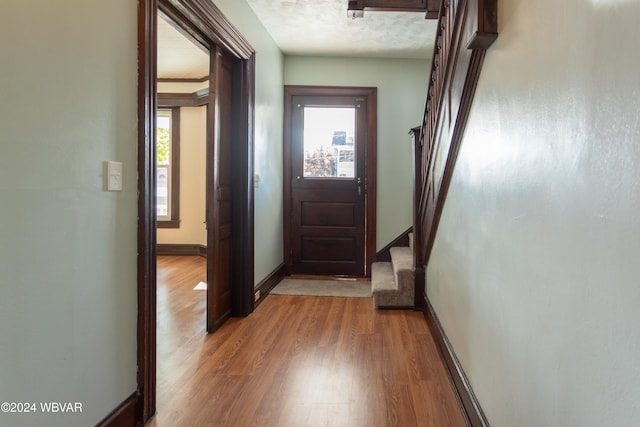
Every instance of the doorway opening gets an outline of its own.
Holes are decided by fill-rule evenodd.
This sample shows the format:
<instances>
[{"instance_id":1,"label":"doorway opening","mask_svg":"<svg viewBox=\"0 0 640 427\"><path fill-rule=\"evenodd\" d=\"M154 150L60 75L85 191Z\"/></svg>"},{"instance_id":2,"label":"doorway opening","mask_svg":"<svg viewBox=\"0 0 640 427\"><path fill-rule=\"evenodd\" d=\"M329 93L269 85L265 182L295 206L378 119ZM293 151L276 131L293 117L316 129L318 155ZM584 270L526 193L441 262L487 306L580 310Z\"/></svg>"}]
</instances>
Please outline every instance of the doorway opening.
<instances>
[{"instance_id":1,"label":"doorway opening","mask_svg":"<svg viewBox=\"0 0 640 427\"><path fill-rule=\"evenodd\" d=\"M156 277L157 391L157 406L159 411L165 410L169 396L173 393L166 379L169 364L180 357L187 343L206 333L207 301L207 258L208 240L206 222L206 163L209 133L207 115L209 101L210 49L200 43L159 10L157 20L157 98L155 143L157 242Z\"/></svg>"},{"instance_id":2,"label":"doorway opening","mask_svg":"<svg viewBox=\"0 0 640 427\"><path fill-rule=\"evenodd\" d=\"M143 423L150 419L156 411L156 273L158 206L155 157L156 111L162 104L157 88L157 67L158 13L165 14L179 31L206 48L211 54L209 58L208 86L201 95L208 98L205 116L207 125L205 148L205 204L207 271L207 330L212 333L228 316L247 316L253 309L253 156L254 50L211 1L197 0L140 0L139 7L138 55L139 61L138 107L139 123L138 148L139 201L138 246L138 363L139 421ZM171 222L171 203L162 203L163 211ZM184 102L193 102L192 92L187 98ZM166 195L173 194L168 183ZM226 165L228 171L221 170L220 165Z\"/></svg>"},{"instance_id":3,"label":"doorway opening","mask_svg":"<svg viewBox=\"0 0 640 427\"><path fill-rule=\"evenodd\" d=\"M206 273L198 272L207 262L206 195L206 165L208 134L207 112L209 101L210 49L200 43L159 10L157 20L157 94L155 156L156 179L157 255L164 258L157 258L157 355L159 363L171 357L177 349L180 338L185 335L204 333L206 329L207 298ZM167 261L173 256L195 257L190 264L192 271L187 275L194 283L184 283L185 270L180 263ZM194 318L188 327L178 320L187 308Z\"/></svg>"}]
</instances>

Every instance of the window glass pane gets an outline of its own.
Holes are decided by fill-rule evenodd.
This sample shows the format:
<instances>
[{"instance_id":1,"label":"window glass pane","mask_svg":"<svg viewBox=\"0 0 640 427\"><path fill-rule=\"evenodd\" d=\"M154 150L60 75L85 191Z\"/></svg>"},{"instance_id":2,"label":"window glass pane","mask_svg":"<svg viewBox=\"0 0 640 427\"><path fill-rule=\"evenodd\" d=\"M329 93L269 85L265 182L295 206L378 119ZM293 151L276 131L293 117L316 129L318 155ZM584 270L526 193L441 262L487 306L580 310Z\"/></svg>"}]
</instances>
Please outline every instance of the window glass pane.
<instances>
[{"instance_id":1,"label":"window glass pane","mask_svg":"<svg viewBox=\"0 0 640 427\"><path fill-rule=\"evenodd\" d=\"M165 217L169 217L169 194L170 170L169 166L157 166L156 189L156 193L157 201L156 199L157 214L158 218Z\"/></svg>"},{"instance_id":2,"label":"window glass pane","mask_svg":"<svg viewBox=\"0 0 640 427\"><path fill-rule=\"evenodd\" d=\"M170 201L171 193L171 177L170 173L171 167L171 110L158 110L157 114L156 129L156 202L157 216L158 220L169 220L171 217Z\"/></svg>"},{"instance_id":3,"label":"window glass pane","mask_svg":"<svg viewBox=\"0 0 640 427\"><path fill-rule=\"evenodd\" d=\"M170 165L171 143L171 111L159 110L157 115L156 134L156 159L158 165Z\"/></svg>"},{"instance_id":4,"label":"window glass pane","mask_svg":"<svg viewBox=\"0 0 640 427\"><path fill-rule=\"evenodd\" d=\"M355 107L304 107L304 157L303 171L304 177L332 177L355 178L355 153L354 149L355 133Z\"/></svg>"}]
</instances>

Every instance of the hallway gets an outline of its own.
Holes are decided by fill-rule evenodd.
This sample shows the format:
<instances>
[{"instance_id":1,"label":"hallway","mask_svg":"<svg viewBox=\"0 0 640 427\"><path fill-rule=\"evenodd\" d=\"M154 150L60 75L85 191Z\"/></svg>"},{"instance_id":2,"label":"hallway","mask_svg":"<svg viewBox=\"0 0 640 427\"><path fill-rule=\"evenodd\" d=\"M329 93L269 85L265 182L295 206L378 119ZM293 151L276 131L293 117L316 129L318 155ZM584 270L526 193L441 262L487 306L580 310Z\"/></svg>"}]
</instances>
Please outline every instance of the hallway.
<instances>
[{"instance_id":1,"label":"hallway","mask_svg":"<svg viewBox=\"0 0 640 427\"><path fill-rule=\"evenodd\" d=\"M248 318L233 318L212 336L204 333L204 291L192 290L204 277L205 259L197 257L158 257L158 349L157 372L158 413L149 426L349 426L465 426L464 421L446 372L421 312L407 311L373 311L371 298L331 298L282 296L270 295Z\"/></svg>"}]
</instances>

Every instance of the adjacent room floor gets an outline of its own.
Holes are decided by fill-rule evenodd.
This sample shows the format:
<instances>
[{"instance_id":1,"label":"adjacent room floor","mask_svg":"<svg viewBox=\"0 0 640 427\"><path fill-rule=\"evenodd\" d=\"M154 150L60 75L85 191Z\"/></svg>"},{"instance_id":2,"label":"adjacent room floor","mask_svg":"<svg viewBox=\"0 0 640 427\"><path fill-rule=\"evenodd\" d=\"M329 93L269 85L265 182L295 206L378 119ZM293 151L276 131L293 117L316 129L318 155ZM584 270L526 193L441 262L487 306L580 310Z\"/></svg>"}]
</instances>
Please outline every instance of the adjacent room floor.
<instances>
[{"instance_id":1,"label":"adjacent room floor","mask_svg":"<svg viewBox=\"0 0 640 427\"><path fill-rule=\"evenodd\" d=\"M466 426L453 389L422 314L411 311L375 311L371 298L347 298L269 295L248 318L232 318L214 335L205 334L205 290L193 290L200 281L204 281L206 261L199 257L158 257L157 376L157 414L150 426L276 426L280 427L329 426L361 427L380 426Z\"/></svg>"}]
</instances>

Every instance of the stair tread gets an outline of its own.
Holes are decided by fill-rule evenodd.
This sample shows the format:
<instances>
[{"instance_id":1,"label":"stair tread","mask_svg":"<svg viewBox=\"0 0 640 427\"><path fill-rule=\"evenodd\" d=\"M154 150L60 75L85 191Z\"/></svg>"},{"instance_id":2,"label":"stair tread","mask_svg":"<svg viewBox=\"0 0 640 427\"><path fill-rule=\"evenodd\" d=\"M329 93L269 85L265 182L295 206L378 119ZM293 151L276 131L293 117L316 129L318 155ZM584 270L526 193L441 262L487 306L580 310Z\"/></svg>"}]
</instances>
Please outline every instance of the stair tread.
<instances>
[{"instance_id":1,"label":"stair tread","mask_svg":"<svg viewBox=\"0 0 640 427\"><path fill-rule=\"evenodd\" d=\"M392 260L391 262L393 266L394 272L403 271L407 270L412 271L414 270L413 263L413 250L409 247L392 247L390 250Z\"/></svg>"},{"instance_id":2,"label":"stair tread","mask_svg":"<svg viewBox=\"0 0 640 427\"><path fill-rule=\"evenodd\" d=\"M372 264L372 277L371 282L372 294L381 291L389 291L397 289L392 264L389 262L376 262Z\"/></svg>"}]
</instances>

